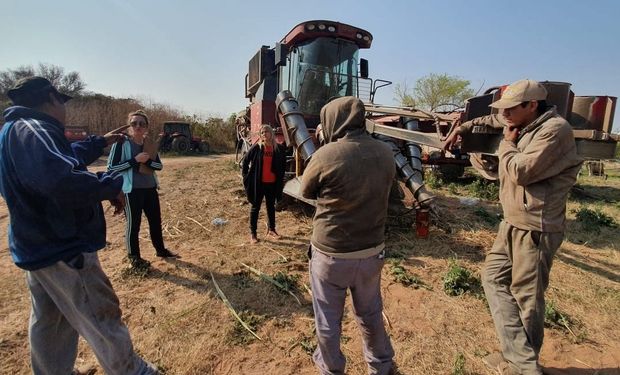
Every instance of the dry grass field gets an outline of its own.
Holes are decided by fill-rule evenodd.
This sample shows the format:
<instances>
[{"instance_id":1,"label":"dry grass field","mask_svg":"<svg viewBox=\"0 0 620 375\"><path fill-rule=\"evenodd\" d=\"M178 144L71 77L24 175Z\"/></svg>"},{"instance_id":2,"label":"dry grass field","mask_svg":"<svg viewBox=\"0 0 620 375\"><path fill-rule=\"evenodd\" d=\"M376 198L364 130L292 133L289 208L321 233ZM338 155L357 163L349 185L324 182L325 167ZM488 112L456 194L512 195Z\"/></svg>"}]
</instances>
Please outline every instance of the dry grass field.
<instances>
[{"instance_id":1,"label":"dry grass field","mask_svg":"<svg viewBox=\"0 0 620 375\"><path fill-rule=\"evenodd\" d=\"M260 243L249 245L248 213L238 172L230 155L198 157L164 157L164 169L160 175L164 238L168 247L182 255L182 259L166 261L156 258L144 223L140 239L143 258L152 261L152 270L145 274L130 273L124 260L124 220L107 210L109 246L98 253L116 291L137 351L169 374L316 374L310 355L315 343L308 281L306 251L311 231L311 209L295 203L277 214L280 241L270 241L259 231ZM417 239L411 227L413 215L410 211L390 217L387 236L389 255L382 276L385 315L400 374L489 374L480 358L498 348L491 317L475 283L494 238L501 207L493 200L468 201L470 180L455 184L437 184L435 189L442 212L441 224L432 227L429 239ZM556 257L547 294L550 321L540 362L553 374L620 374L620 230L600 225L611 223L605 218L620 221L620 165L607 165L608 178L582 177L579 182L581 189L570 198L566 239ZM30 303L23 272L13 265L7 247L6 230L8 214L4 201L0 206L0 374L30 374L27 332ZM358 331L348 301L343 324L342 348L347 358L347 374L366 374ZM472 286L471 291L452 297L443 289L447 272L462 282L470 270L470 279L459 285ZM214 281L237 311L262 340L253 337L239 325L218 294ZM81 339L77 366L98 365L89 347ZM247 269L244 263L287 286L300 301ZM228 221L222 225L212 224L217 217ZM265 228L263 212L258 227Z\"/></svg>"}]
</instances>

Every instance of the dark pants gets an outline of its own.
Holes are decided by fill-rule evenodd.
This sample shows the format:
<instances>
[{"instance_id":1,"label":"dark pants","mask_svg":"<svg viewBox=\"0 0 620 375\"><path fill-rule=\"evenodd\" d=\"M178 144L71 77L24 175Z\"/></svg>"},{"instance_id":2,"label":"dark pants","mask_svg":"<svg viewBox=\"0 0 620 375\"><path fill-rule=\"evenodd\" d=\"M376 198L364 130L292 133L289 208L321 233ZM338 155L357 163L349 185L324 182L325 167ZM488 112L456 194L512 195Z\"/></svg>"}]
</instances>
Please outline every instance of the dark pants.
<instances>
[{"instance_id":1,"label":"dark pants","mask_svg":"<svg viewBox=\"0 0 620 375\"><path fill-rule=\"evenodd\" d=\"M276 196L275 185L274 183L264 183L259 185L256 194L255 198L250 211L250 227L252 235L256 235L257 231L257 225L260 208L264 197L265 198L268 218L268 222L269 230L275 231L276 227L275 216L275 200Z\"/></svg>"},{"instance_id":2,"label":"dark pants","mask_svg":"<svg viewBox=\"0 0 620 375\"><path fill-rule=\"evenodd\" d=\"M128 194L126 194L126 203L125 212L127 221L126 230L126 244L129 258L140 258L139 238L139 234L141 222L141 216L143 211L148 221L151 241L157 253L162 253L165 249L162 234L160 204L158 194L156 188L148 188L144 189L134 189Z\"/></svg>"}]
</instances>

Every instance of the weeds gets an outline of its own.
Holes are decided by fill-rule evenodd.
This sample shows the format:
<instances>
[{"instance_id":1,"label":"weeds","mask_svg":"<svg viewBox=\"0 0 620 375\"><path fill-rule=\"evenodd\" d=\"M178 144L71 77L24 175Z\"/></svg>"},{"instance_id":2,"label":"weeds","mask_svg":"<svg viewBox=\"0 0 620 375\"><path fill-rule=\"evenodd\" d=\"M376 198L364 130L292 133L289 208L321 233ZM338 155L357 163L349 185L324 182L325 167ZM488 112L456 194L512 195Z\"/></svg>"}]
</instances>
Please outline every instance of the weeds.
<instances>
[{"instance_id":1,"label":"weeds","mask_svg":"<svg viewBox=\"0 0 620 375\"><path fill-rule=\"evenodd\" d=\"M500 215L494 215L490 213L483 207L477 207L473 212L476 216L480 218L489 225L494 226L499 223L501 219Z\"/></svg>"},{"instance_id":2,"label":"weeds","mask_svg":"<svg viewBox=\"0 0 620 375\"><path fill-rule=\"evenodd\" d=\"M454 363L453 368L451 374L454 375L463 375L467 374L465 370L465 366L466 360L464 354L459 352L456 357Z\"/></svg>"},{"instance_id":3,"label":"weeds","mask_svg":"<svg viewBox=\"0 0 620 375\"><path fill-rule=\"evenodd\" d=\"M476 277L472 275L471 271L457 264L456 259L451 259L450 261L448 273L444 277L443 284L445 293L450 296L457 296L462 295L468 292L479 298L483 298L483 294L480 280Z\"/></svg>"},{"instance_id":4,"label":"weeds","mask_svg":"<svg viewBox=\"0 0 620 375\"><path fill-rule=\"evenodd\" d=\"M238 320L235 320L235 323L232 328L228 331L227 339L231 344L236 345L246 345L250 343L256 339L251 333L247 331ZM264 315L259 315L247 310L244 310L239 313L239 317L245 322L252 331L256 332L256 331L260 324L264 321L265 317Z\"/></svg>"},{"instance_id":5,"label":"weeds","mask_svg":"<svg viewBox=\"0 0 620 375\"><path fill-rule=\"evenodd\" d=\"M307 355L312 356L317 347L316 340L313 338L308 336L304 336L300 342L299 343L299 344L302 349Z\"/></svg>"},{"instance_id":6,"label":"weeds","mask_svg":"<svg viewBox=\"0 0 620 375\"><path fill-rule=\"evenodd\" d=\"M424 181L426 185L433 189L437 189L442 187L444 183L442 179L437 175L439 174L432 171L430 171L426 173L425 177L425 181Z\"/></svg>"},{"instance_id":7,"label":"weeds","mask_svg":"<svg viewBox=\"0 0 620 375\"><path fill-rule=\"evenodd\" d=\"M427 285L423 282L416 276L408 272L401 264L401 260L393 259L389 261L391 266L390 273L393 278L393 280L402 284L407 287L412 286L416 289L421 287L431 291L433 289Z\"/></svg>"},{"instance_id":8,"label":"weeds","mask_svg":"<svg viewBox=\"0 0 620 375\"><path fill-rule=\"evenodd\" d=\"M281 271L278 271L271 277L276 281L283 286L282 291L285 292L295 292L299 290L298 285L299 275L290 275Z\"/></svg>"},{"instance_id":9,"label":"weeds","mask_svg":"<svg viewBox=\"0 0 620 375\"><path fill-rule=\"evenodd\" d=\"M613 218L609 216L604 213L598 208L593 210L586 207L582 207L578 210L572 210L572 212L576 214L576 221L580 223L583 230L589 232L600 233L601 227L608 227L613 228L617 227L617 224Z\"/></svg>"},{"instance_id":10,"label":"weeds","mask_svg":"<svg viewBox=\"0 0 620 375\"><path fill-rule=\"evenodd\" d=\"M447 185L448 192L454 195L458 195L459 191L458 185L454 183L451 183Z\"/></svg>"},{"instance_id":11,"label":"weeds","mask_svg":"<svg viewBox=\"0 0 620 375\"><path fill-rule=\"evenodd\" d=\"M495 201L499 199L499 185L493 182L489 182L485 180L481 179L477 179L477 180L466 186L467 190L475 197L488 200L495 200Z\"/></svg>"}]
</instances>

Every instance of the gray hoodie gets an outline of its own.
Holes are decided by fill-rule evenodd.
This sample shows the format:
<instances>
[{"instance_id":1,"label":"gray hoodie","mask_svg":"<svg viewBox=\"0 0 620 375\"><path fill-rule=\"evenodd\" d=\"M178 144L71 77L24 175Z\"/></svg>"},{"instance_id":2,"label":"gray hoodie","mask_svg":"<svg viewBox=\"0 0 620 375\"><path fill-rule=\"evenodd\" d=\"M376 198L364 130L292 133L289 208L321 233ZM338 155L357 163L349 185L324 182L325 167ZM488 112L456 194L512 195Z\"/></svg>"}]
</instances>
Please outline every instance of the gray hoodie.
<instances>
[{"instance_id":1,"label":"gray hoodie","mask_svg":"<svg viewBox=\"0 0 620 375\"><path fill-rule=\"evenodd\" d=\"M321 120L326 144L314 154L302 176L301 193L304 197L317 200L317 207L313 222L312 245L319 250L334 256L355 257L355 252L365 256L374 251L382 249L389 193L396 171L393 156L390 147L372 137L365 132L365 111L363 103L355 97L343 97L335 100L324 106L321 111Z\"/></svg>"}]
</instances>

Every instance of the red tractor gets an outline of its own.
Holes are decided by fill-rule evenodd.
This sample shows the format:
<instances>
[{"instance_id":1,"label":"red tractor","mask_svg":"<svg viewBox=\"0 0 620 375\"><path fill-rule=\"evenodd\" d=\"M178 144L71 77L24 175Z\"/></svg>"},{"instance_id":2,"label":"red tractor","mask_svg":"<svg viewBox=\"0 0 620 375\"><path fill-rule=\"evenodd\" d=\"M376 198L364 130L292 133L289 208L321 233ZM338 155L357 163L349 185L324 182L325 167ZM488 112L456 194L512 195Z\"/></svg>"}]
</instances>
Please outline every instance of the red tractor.
<instances>
[{"instance_id":1,"label":"red tractor","mask_svg":"<svg viewBox=\"0 0 620 375\"><path fill-rule=\"evenodd\" d=\"M185 153L191 150L192 151L207 154L209 151L209 147L208 143L199 137L194 137L192 136L190 124L185 122L169 121L164 122L163 133L160 134L161 139L160 144L160 151L165 152L172 151L180 153Z\"/></svg>"}]
</instances>

